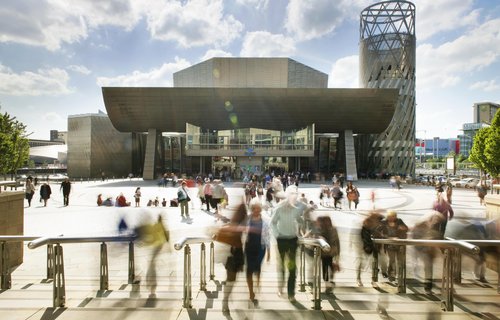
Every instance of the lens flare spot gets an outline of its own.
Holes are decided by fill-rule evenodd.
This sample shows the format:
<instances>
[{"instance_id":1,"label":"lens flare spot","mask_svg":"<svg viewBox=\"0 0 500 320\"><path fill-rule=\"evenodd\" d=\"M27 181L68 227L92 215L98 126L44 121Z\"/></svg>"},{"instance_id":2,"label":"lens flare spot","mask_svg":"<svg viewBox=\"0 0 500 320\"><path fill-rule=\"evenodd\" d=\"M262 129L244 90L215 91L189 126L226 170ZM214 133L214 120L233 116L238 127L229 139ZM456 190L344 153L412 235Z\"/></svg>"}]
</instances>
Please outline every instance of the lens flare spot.
<instances>
[{"instance_id":1,"label":"lens flare spot","mask_svg":"<svg viewBox=\"0 0 500 320\"><path fill-rule=\"evenodd\" d=\"M219 77L220 79L220 73L219 69L215 68L214 67L212 74L213 72L213 77L218 79Z\"/></svg>"},{"instance_id":2,"label":"lens flare spot","mask_svg":"<svg viewBox=\"0 0 500 320\"><path fill-rule=\"evenodd\" d=\"M230 101L225 101L225 105L224 106L226 110L226 111L230 112L233 111L234 108Z\"/></svg>"},{"instance_id":3,"label":"lens flare spot","mask_svg":"<svg viewBox=\"0 0 500 320\"><path fill-rule=\"evenodd\" d=\"M236 114L235 113L232 113L229 115L229 119L232 124L236 126L238 123L238 118Z\"/></svg>"}]
</instances>

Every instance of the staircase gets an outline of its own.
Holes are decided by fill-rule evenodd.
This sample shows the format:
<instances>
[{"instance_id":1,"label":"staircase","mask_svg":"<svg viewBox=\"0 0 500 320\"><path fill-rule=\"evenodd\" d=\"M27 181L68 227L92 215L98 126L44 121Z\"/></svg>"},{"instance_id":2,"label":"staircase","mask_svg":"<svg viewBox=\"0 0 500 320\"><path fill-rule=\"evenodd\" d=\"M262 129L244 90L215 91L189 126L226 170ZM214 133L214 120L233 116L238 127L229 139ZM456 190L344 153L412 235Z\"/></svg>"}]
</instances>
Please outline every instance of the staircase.
<instances>
[{"instance_id":1,"label":"staircase","mask_svg":"<svg viewBox=\"0 0 500 320\"><path fill-rule=\"evenodd\" d=\"M215 279L208 281L206 291L199 291L200 269L200 245L192 245L192 309L182 308L183 286L183 252L164 248L157 260L157 287L155 295L150 295L149 284L146 273L150 257L150 247L136 247L136 275L138 281L134 284L127 284L127 269L128 247L120 244L109 245L109 290L99 291L99 244L84 244L66 245L64 249L66 289L66 306L62 308L52 308L52 280L46 280L45 249L25 249L25 263L12 274L12 289L0 292L0 319L128 319L274 319L491 319L497 319L500 315L500 301L496 286L496 273L487 273L488 283L484 284L471 279L468 262L464 261L463 283L455 286L455 312L441 312L440 281L436 280L434 295L425 295L422 283L413 276L414 265L409 264L408 269L407 294L398 294L395 284L382 281L372 286L370 264L363 274L364 287L358 287L355 282L356 256L349 248L349 244L345 243L342 255L342 270L336 275L334 294L321 294L321 310L312 310L314 297L307 286L305 292L299 292L300 286L297 282L296 304L277 295L277 266L273 256L270 263L264 262L260 287L256 292L258 306L249 305L247 287L244 273L239 274L230 299L230 315L222 315L223 282L225 278L225 270L221 264L215 264ZM440 261L435 263L435 279L440 276ZM342 241L350 241L345 237L341 237ZM277 254L273 247L272 255Z\"/></svg>"}]
</instances>

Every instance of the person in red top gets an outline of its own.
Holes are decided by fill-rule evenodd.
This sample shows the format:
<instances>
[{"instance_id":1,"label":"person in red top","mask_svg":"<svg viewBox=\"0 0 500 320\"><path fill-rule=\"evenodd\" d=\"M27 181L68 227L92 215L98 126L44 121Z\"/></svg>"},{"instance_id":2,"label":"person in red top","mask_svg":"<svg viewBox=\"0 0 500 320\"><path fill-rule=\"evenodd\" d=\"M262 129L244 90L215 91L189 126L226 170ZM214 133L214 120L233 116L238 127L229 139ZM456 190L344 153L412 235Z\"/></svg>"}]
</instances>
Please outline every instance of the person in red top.
<instances>
[{"instance_id":1,"label":"person in red top","mask_svg":"<svg viewBox=\"0 0 500 320\"><path fill-rule=\"evenodd\" d=\"M127 202L125 197L124 197L123 193L120 193L120 194L117 199L117 206L119 207L123 207L130 206L130 202Z\"/></svg>"}]
</instances>

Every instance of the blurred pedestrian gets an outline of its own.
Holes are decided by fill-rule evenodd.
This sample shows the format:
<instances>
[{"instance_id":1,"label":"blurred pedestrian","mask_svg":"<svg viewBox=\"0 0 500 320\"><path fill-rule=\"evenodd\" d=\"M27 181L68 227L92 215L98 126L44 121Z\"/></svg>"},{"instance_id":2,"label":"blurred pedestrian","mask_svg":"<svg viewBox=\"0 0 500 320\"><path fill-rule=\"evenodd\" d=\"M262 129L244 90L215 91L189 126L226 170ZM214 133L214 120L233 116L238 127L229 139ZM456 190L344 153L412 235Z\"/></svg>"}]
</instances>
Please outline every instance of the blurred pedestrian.
<instances>
[{"instance_id":1,"label":"blurred pedestrian","mask_svg":"<svg viewBox=\"0 0 500 320\"><path fill-rule=\"evenodd\" d=\"M360 250L357 269L357 285L362 287L363 285L361 278L361 271L364 267L365 260L368 260L369 255L376 254L380 253L380 245L376 245L372 240L372 238L381 238L383 237L380 230L381 222L384 217L379 211L373 211L369 213L368 217L364 219L361 230L362 250ZM374 266L378 269L378 265ZM372 262L375 263L375 260Z\"/></svg>"},{"instance_id":2,"label":"blurred pedestrian","mask_svg":"<svg viewBox=\"0 0 500 320\"><path fill-rule=\"evenodd\" d=\"M307 205L298 200L298 191L296 186L289 186L286 191L287 198L277 206L271 220L271 225L276 238L280 257L279 264L279 284L278 295L281 296L284 284L285 268L285 264L288 268L288 275L287 288L288 298L290 302L296 302L295 296L296 274L296 252L298 245L298 236L300 231L303 227L303 215Z\"/></svg>"},{"instance_id":3,"label":"blurred pedestrian","mask_svg":"<svg viewBox=\"0 0 500 320\"><path fill-rule=\"evenodd\" d=\"M425 216L423 220L414 225L412 232L412 237L415 239L438 240L442 239L441 226L445 217L440 213L435 211ZM423 261L425 282L424 287L426 294L432 294L433 278L433 266L434 260L437 254L437 250L435 247L425 246L416 246L415 249L417 253L417 257Z\"/></svg>"},{"instance_id":4,"label":"blurred pedestrian","mask_svg":"<svg viewBox=\"0 0 500 320\"><path fill-rule=\"evenodd\" d=\"M224 314L229 314L229 297L233 289L237 274L239 272L243 270L244 262L244 258L242 240L242 234L246 228L246 223L247 213L245 204L241 204L232 215L230 222L226 225L220 228L215 238L214 239L227 245L225 254L228 255L224 263L226 271L226 279L223 293L222 310Z\"/></svg>"},{"instance_id":5,"label":"blurred pedestrian","mask_svg":"<svg viewBox=\"0 0 500 320\"><path fill-rule=\"evenodd\" d=\"M404 263L402 251L405 247L401 246L388 244L384 246L384 252L387 254L389 262L388 267L387 265L385 257L380 257L382 273L384 279L388 277L390 281L395 281L398 268ZM396 211L389 211L386 218L381 221L381 231L383 238L390 239L406 239L407 237L408 228L402 219L398 218Z\"/></svg>"},{"instance_id":6,"label":"blurred pedestrian","mask_svg":"<svg viewBox=\"0 0 500 320\"><path fill-rule=\"evenodd\" d=\"M259 199L253 199L249 206L250 214L247 225L248 226L245 247L245 253L247 264L246 278L249 291L249 304L252 306L258 306L258 301L255 297L253 282L253 275L255 274L257 278L257 287L260 287L261 264L267 252L267 261L270 261L270 240L269 225L267 221L263 220L261 212L262 212L262 205Z\"/></svg>"},{"instance_id":7,"label":"blurred pedestrian","mask_svg":"<svg viewBox=\"0 0 500 320\"><path fill-rule=\"evenodd\" d=\"M433 209L438 212L442 214L443 218L439 226L441 235L441 239L444 239L444 235L445 233L448 220L451 220L454 216L454 212L450 204L441 196L439 196L437 200L434 202Z\"/></svg>"},{"instance_id":8,"label":"blurred pedestrian","mask_svg":"<svg viewBox=\"0 0 500 320\"><path fill-rule=\"evenodd\" d=\"M212 194L213 188L211 182L209 178L205 178L205 184L203 188L204 198L205 198L206 210L208 212L210 212L210 207L212 204Z\"/></svg>"},{"instance_id":9,"label":"blurred pedestrian","mask_svg":"<svg viewBox=\"0 0 500 320\"><path fill-rule=\"evenodd\" d=\"M334 200L334 208L337 209L341 210L341 200L343 197L343 192L342 192L338 182L335 182L332 189L331 190L331 194ZM338 208L337 206L338 204Z\"/></svg>"},{"instance_id":10,"label":"blurred pedestrian","mask_svg":"<svg viewBox=\"0 0 500 320\"><path fill-rule=\"evenodd\" d=\"M340 270L339 260L340 252L340 245L338 233L329 216L319 216L317 219L317 229L320 237L322 237L330 246L329 252L321 251L322 269L323 274L322 275L325 282L326 293L333 293L334 279L335 273Z\"/></svg>"}]
</instances>

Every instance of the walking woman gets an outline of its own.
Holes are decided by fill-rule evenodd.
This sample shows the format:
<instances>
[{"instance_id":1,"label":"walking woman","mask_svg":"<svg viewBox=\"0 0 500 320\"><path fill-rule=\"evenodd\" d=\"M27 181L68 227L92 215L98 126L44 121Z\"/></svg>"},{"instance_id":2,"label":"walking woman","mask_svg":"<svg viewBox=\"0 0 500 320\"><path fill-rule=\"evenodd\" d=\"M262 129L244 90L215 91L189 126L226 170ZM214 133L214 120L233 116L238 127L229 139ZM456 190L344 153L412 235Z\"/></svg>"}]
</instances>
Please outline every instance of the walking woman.
<instances>
[{"instance_id":1,"label":"walking woman","mask_svg":"<svg viewBox=\"0 0 500 320\"><path fill-rule=\"evenodd\" d=\"M250 307L258 305L258 301L255 297L253 282L253 275L255 274L257 278L257 287L259 286L260 282L261 267L263 259L267 251L267 261L270 261L270 239L269 226L268 222L264 221L261 214L262 210L262 205L259 199L253 199L249 206L250 214L247 225L248 226L245 247L245 253L247 264L246 278L249 291L249 305Z\"/></svg>"},{"instance_id":2,"label":"walking woman","mask_svg":"<svg viewBox=\"0 0 500 320\"><path fill-rule=\"evenodd\" d=\"M35 188L30 177L26 179L25 188L25 196L28 201L28 204L30 208L31 206L31 201L35 192Z\"/></svg>"},{"instance_id":3,"label":"walking woman","mask_svg":"<svg viewBox=\"0 0 500 320\"><path fill-rule=\"evenodd\" d=\"M359 202L359 192L357 188L352 183L352 181L349 181L347 187L346 186L346 191L348 202L349 210L351 210L351 203L354 202L355 208L356 209Z\"/></svg>"},{"instance_id":4,"label":"walking woman","mask_svg":"<svg viewBox=\"0 0 500 320\"><path fill-rule=\"evenodd\" d=\"M340 246L339 238L337 230L333 225L330 216L319 216L317 219L317 229L318 235L322 237L330 246L330 250L327 252L322 251L321 254L323 278L326 284L325 285L326 288L325 293L333 293L334 278L335 272L340 270L339 264Z\"/></svg>"},{"instance_id":5,"label":"walking woman","mask_svg":"<svg viewBox=\"0 0 500 320\"><path fill-rule=\"evenodd\" d=\"M237 273L243 270L244 262L242 239L242 234L246 228L245 224L247 216L247 213L245 204L241 204L236 210L228 224L220 228L215 238L216 240L228 245L227 259L225 260L226 278L225 284L223 292L222 310L224 314L229 314L229 306L228 304L229 298L235 283Z\"/></svg>"}]
</instances>

